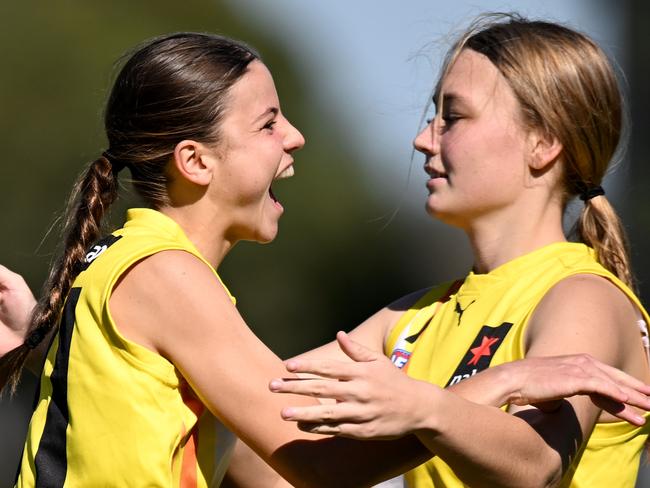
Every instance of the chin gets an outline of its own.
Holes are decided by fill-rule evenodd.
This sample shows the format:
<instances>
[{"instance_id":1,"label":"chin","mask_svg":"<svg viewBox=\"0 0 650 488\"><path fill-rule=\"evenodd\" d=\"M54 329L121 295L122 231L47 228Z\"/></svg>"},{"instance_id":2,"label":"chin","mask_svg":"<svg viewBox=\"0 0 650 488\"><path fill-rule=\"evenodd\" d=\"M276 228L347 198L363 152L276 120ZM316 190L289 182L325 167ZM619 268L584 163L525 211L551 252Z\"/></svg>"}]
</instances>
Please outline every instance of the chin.
<instances>
[{"instance_id":1,"label":"chin","mask_svg":"<svg viewBox=\"0 0 650 488\"><path fill-rule=\"evenodd\" d=\"M428 215L437 220L445 224L453 227L457 227L463 229L465 228L463 220L459 215L452 212L441 209L431 205L429 201L425 205L425 209Z\"/></svg>"},{"instance_id":2,"label":"chin","mask_svg":"<svg viewBox=\"0 0 650 488\"><path fill-rule=\"evenodd\" d=\"M258 231L253 240L258 243L262 244L266 244L270 243L275 240L278 234L278 229L279 231L277 224L271 229L266 229Z\"/></svg>"}]
</instances>

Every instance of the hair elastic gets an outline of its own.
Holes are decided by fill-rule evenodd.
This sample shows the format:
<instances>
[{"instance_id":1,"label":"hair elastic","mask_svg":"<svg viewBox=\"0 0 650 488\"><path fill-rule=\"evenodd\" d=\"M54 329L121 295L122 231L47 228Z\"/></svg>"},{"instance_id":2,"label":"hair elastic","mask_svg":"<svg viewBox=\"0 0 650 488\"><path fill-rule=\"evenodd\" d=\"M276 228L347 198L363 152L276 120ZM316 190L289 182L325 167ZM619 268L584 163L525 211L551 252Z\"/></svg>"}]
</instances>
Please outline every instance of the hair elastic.
<instances>
[{"instance_id":1,"label":"hair elastic","mask_svg":"<svg viewBox=\"0 0 650 488\"><path fill-rule=\"evenodd\" d=\"M125 166L125 165L117 160L112 156L108 150L107 150L103 152L102 152L101 156L108 160L112 167L112 171L116 174L120 172Z\"/></svg>"},{"instance_id":2,"label":"hair elastic","mask_svg":"<svg viewBox=\"0 0 650 488\"><path fill-rule=\"evenodd\" d=\"M594 197L601 196L605 195L605 191L602 187L598 185L598 186L589 187L580 193L579 197L582 201L586 202Z\"/></svg>"}]
</instances>

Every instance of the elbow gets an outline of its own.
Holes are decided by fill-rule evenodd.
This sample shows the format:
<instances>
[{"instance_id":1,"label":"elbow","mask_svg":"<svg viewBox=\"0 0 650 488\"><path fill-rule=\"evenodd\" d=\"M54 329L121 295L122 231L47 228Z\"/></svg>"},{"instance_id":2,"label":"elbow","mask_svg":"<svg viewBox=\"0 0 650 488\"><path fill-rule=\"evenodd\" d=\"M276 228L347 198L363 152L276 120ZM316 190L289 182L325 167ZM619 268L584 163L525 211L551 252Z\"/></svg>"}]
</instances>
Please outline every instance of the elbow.
<instances>
[{"instance_id":1,"label":"elbow","mask_svg":"<svg viewBox=\"0 0 650 488\"><path fill-rule=\"evenodd\" d=\"M557 453L553 452L551 459L548 459L544 462L539 462L539 459L530 461L532 465L531 470L533 474L533 478L531 486L542 488L555 488L561 485L564 473L562 464Z\"/></svg>"},{"instance_id":2,"label":"elbow","mask_svg":"<svg viewBox=\"0 0 650 488\"><path fill-rule=\"evenodd\" d=\"M501 470L485 472L457 472L462 481L471 486L480 486L486 488L520 488L524 486L528 488L555 488L560 486L563 476L562 467L560 461L556 463L542 454L528 459L520 459L512 463L505 471Z\"/></svg>"}]
</instances>

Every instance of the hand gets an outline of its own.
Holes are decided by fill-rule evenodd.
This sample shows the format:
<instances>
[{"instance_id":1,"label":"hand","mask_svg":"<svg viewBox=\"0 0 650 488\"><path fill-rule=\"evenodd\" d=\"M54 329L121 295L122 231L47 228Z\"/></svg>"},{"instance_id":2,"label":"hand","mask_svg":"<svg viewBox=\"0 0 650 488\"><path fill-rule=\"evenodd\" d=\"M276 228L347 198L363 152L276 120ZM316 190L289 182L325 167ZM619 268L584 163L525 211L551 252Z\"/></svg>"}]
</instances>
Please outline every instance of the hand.
<instances>
[{"instance_id":1,"label":"hand","mask_svg":"<svg viewBox=\"0 0 650 488\"><path fill-rule=\"evenodd\" d=\"M0 357L23 343L31 320L31 314L37 302L21 275L14 273L4 266L0 265Z\"/></svg>"},{"instance_id":2,"label":"hand","mask_svg":"<svg viewBox=\"0 0 650 488\"><path fill-rule=\"evenodd\" d=\"M287 407L280 412L284 420L297 421L300 429L310 433L330 434L361 439L387 439L403 436L422 427L432 401L429 396L441 391L437 386L412 379L398 369L382 354L368 349L353 341L344 332L338 332L337 339L340 349L355 362L324 360L290 360L285 364L289 372L316 374L322 378L311 379L273 379L269 386L272 392L291 393L321 398L335 399L337 403L303 407Z\"/></svg>"},{"instance_id":3,"label":"hand","mask_svg":"<svg viewBox=\"0 0 650 488\"><path fill-rule=\"evenodd\" d=\"M559 407L561 399L577 395L588 395L597 406L614 415L635 425L643 425L645 421L644 417L635 412L634 407L650 411L650 386L623 372L599 361L586 354L551 357L532 357L499 366L507 369L508 374L516 385L507 403L518 405L533 405L544 411L552 411Z\"/></svg>"}]
</instances>

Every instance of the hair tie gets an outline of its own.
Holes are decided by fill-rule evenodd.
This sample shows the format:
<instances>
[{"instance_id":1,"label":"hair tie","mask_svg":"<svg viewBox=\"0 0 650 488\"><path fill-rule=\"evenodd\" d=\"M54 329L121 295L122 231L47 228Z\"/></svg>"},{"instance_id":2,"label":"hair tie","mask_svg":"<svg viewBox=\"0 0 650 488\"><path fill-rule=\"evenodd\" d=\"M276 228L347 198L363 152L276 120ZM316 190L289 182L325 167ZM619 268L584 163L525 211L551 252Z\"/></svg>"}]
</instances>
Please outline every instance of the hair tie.
<instances>
[{"instance_id":1,"label":"hair tie","mask_svg":"<svg viewBox=\"0 0 650 488\"><path fill-rule=\"evenodd\" d=\"M116 159L114 156L113 157L107 149L106 151L102 152L101 156L105 158L111 165L113 173L118 174L125 166L125 164Z\"/></svg>"},{"instance_id":2,"label":"hair tie","mask_svg":"<svg viewBox=\"0 0 650 488\"><path fill-rule=\"evenodd\" d=\"M582 201L586 202L591 199L595 197L605 195L605 191L600 185L592 187L588 187L580 193L579 197Z\"/></svg>"}]
</instances>

